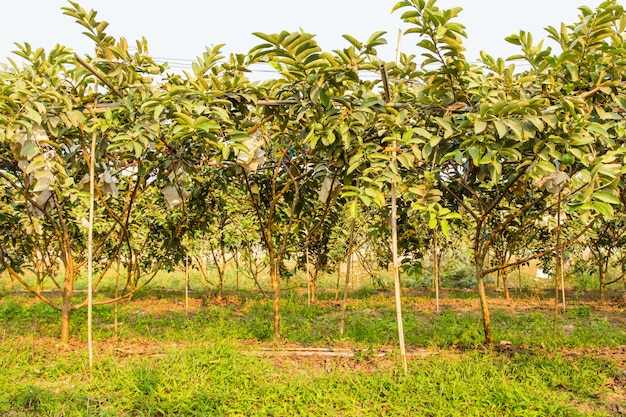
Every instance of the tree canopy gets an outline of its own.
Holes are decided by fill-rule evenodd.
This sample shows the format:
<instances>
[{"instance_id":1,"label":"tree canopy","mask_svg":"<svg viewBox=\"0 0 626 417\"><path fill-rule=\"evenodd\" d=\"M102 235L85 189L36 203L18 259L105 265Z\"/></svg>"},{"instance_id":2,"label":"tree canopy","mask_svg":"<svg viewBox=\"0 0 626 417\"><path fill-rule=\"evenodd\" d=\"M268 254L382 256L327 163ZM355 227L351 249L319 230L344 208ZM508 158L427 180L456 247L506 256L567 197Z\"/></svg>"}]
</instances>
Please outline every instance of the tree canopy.
<instances>
[{"instance_id":1,"label":"tree canopy","mask_svg":"<svg viewBox=\"0 0 626 417\"><path fill-rule=\"evenodd\" d=\"M95 54L81 58L64 45L48 51L18 44L19 63L12 60L0 70L0 182L2 186L0 217L5 233L0 249L0 265L29 289L64 314L63 338L69 337L69 312L86 304L72 301L73 286L86 262L86 219L91 142L95 143L95 256L100 277L117 262L127 268L127 296L150 279L150 272L179 262L185 252L184 238L210 229L234 213L210 202L236 194L256 221L260 240L269 256L275 305L274 332L279 337L278 301L281 287L281 263L288 252L325 244L342 214L355 219L363 209L387 219L390 186L397 183L407 228L419 229L421 223L446 234L461 216L470 220L477 282L481 296L486 341L492 342L483 277L507 264L490 268L484 263L487 253L517 230L527 230L559 200L580 222L580 235L599 219L611 219L621 207L620 181L624 170L625 59L623 7L614 0L605 1L595 9L581 6L578 21L545 29L557 46L547 47L524 30L506 39L519 47L519 55L503 59L483 53L480 64L469 63L464 55L465 28L459 21L461 8L440 9L434 0L404 0L392 7L410 27L404 35L422 50L420 57L400 53L396 62L385 62L377 56L377 47L386 43L385 32L375 32L364 42L346 34L346 48L323 52L312 34L301 32L255 33L261 42L247 53L222 56L221 46L207 47L187 71L175 73L151 59L146 39L138 40L132 49L125 38L114 39L105 32L108 24L73 1L62 11L82 26L95 47ZM64 294L61 305L42 294L22 279L22 268L35 268ZM267 62L276 70L275 77L261 82L248 79L251 65ZM557 249L555 245L521 253L519 263Z\"/></svg>"}]
</instances>

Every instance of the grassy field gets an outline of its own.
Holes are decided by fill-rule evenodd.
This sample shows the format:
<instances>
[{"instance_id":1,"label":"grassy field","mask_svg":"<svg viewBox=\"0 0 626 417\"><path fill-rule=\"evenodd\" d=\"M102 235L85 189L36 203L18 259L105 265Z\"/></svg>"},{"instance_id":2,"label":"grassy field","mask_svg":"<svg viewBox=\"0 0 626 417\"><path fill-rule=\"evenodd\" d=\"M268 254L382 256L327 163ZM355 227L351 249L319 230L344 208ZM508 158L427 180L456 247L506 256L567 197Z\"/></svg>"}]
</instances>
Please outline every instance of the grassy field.
<instances>
[{"instance_id":1,"label":"grassy field","mask_svg":"<svg viewBox=\"0 0 626 417\"><path fill-rule=\"evenodd\" d=\"M113 330L113 305L95 308L95 367L89 372L86 346L85 311L77 311L72 318L73 339L66 345L56 339L59 329L59 313L26 295L6 295L0 299L0 416L38 415L145 416L187 415L230 416L626 416L626 318L623 305L616 302L601 307L581 300L573 302L559 319L556 336L553 332L552 303L533 294L511 301L492 299L494 334L498 341L494 347L483 348L477 300L472 291L446 292L441 312L435 313L431 293L407 291L403 299L406 339L409 350L409 376L404 375L396 345L397 336L392 296L387 292L363 290L350 294L346 334L339 336L340 305L329 292L313 305L307 305L306 296L294 291L285 295L282 318L284 341L271 342L271 301L250 292L230 292L220 298L207 294L194 296L187 310L180 292L149 291L120 306L118 333Z\"/></svg>"}]
</instances>

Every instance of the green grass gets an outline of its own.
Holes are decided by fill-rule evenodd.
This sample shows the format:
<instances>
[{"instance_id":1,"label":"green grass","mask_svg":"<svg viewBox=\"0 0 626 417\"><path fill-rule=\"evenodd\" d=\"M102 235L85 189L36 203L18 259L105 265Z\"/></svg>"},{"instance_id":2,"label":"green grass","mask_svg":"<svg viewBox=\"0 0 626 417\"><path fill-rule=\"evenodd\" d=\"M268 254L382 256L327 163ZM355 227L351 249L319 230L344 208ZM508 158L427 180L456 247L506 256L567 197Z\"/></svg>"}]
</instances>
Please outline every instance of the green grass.
<instances>
[{"instance_id":1,"label":"green grass","mask_svg":"<svg viewBox=\"0 0 626 417\"><path fill-rule=\"evenodd\" d=\"M120 351L109 349L97 353L93 373L90 377L84 347L86 310L75 311L72 317L73 343L61 347L53 338L58 334L60 313L26 295L0 298L0 416L27 415L157 416L182 415L240 416L415 416L606 416L608 382L624 371L618 363L585 352L566 356L566 350L581 347L603 348L626 345L626 330L622 321L613 319L606 311L587 304L572 304L559 319L556 337L552 332L553 318L549 309L516 310L502 307L491 309L494 337L512 342L516 349L503 352L482 348L482 324L476 311L466 307L475 300L469 297L443 309L439 315L432 310L432 301L419 294L403 297L405 337L410 348L425 347L436 353L409 361L409 376L404 377L396 351L391 358L379 362L371 353L382 346L396 345L397 333L393 301L386 292L362 290L349 302L345 335L339 336L340 304L327 300L308 306L305 297L286 291L282 306L282 333L287 342L319 346L348 345L368 350L352 359L308 359L257 357L249 353L271 343L272 301L252 293L228 294L220 301L209 297L204 305L187 312L181 304L180 294L161 294L156 298L145 296L120 306ZM112 337L113 305L94 308L94 339L115 347ZM125 354L124 341L158 347Z\"/></svg>"},{"instance_id":2,"label":"green grass","mask_svg":"<svg viewBox=\"0 0 626 417\"><path fill-rule=\"evenodd\" d=\"M31 347L26 346L18 351L6 345L0 346L0 359L11 361L10 372L0 375L0 412L38 413L45 415L143 416L148 415L275 416L400 416L405 415L438 416L552 416L605 415L602 411L582 413L575 404L591 404L605 391L604 380L616 371L610 362L585 359L572 361L544 355L515 355L511 357L488 353L446 354L410 361L409 376L405 377L399 368L377 369L361 372L336 364L320 372L306 363L299 365L287 364L243 354L236 348L226 343L208 343L169 351L161 357L118 358L108 355L98 355L92 377L88 376L83 352L67 352L42 361Z\"/></svg>"},{"instance_id":3,"label":"green grass","mask_svg":"<svg viewBox=\"0 0 626 417\"><path fill-rule=\"evenodd\" d=\"M0 347L0 357L9 372L0 374L0 412L39 413L43 415L117 415L140 416L146 415L277 416L383 416L419 415L424 416L553 416L605 415L602 411L581 413L575 404L592 404L605 390L604 381L615 372L615 366L606 361L589 359L571 360L540 354L523 354L508 356L490 353L444 354L411 361L409 376L405 377L399 368L361 372L335 364L323 371L307 368L310 364L292 365L244 354L228 343L208 343L169 351L158 357L117 358L110 355L98 355L92 377L88 376L84 352L70 351L42 360L33 347L25 346L18 350L5 344Z\"/></svg>"},{"instance_id":4,"label":"green grass","mask_svg":"<svg viewBox=\"0 0 626 417\"><path fill-rule=\"evenodd\" d=\"M216 304L209 298L206 305L191 312L185 311L179 296L170 294L169 298L141 299L121 305L119 314L120 338L140 337L156 341L272 340L272 300L242 292L240 297L230 296ZM345 335L339 336L341 308L339 303L329 302L307 305L305 297L294 294L285 296L281 305L281 334L288 341L307 344L323 344L344 341L368 345L394 344L397 339L396 315L392 300L386 293L373 293L368 297L351 299L348 305ZM613 319L602 310L586 304L571 304L564 315L560 315L557 322L557 335L553 334L553 316L551 311L543 309L517 311L505 308L492 308L492 328L496 341L505 340L517 345L556 348L597 347L626 345L626 325L616 312L617 319ZM483 344L482 322L478 311L445 307L438 314L426 305L424 296L403 296L405 337L408 344L419 346L456 347L473 350ZM60 313L43 303L34 301L29 295L7 296L0 300L0 326L9 334L39 337L57 337L60 324ZM96 338L113 337L113 305L94 306L94 329ZM72 313L72 335L80 339L86 339L86 308ZM143 306L143 302L158 303L152 310Z\"/></svg>"}]
</instances>

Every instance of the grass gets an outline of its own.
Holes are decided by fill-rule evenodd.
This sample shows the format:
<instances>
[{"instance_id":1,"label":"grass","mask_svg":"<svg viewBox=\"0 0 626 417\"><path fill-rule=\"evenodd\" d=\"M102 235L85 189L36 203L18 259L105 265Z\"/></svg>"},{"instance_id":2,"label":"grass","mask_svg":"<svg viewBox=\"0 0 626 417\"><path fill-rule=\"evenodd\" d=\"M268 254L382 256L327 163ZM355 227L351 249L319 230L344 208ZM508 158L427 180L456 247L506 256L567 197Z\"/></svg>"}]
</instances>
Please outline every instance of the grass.
<instances>
[{"instance_id":1,"label":"grass","mask_svg":"<svg viewBox=\"0 0 626 417\"><path fill-rule=\"evenodd\" d=\"M218 301L212 298L196 299L190 311L186 311L178 295L155 298L142 298L121 305L119 315L120 337L130 339L139 337L154 341L237 340L251 340L269 341L272 337L272 301L242 291L238 296L230 295ZM553 334L554 317L548 302L537 308L492 306L492 329L497 340L505 340L517 345L533 347L571 348L580 347L611 347L626 345L626 323L618 312L596 308L589 304L577 303L570 305L566 313L559 316L557 323L557 335ZM396 315L392 301L386 293L377 292L365 297L350 299L347 311L346 332L343 337L338 334L340 319L340 303L324 300L308 306L304 297L294 293L285 297L281 307L282 336L288 341L305 344L320 344L344 341L360 344L393 344L397 338ZM431 302L422 295L408 295L403 297L403 310L405 337L408 344L420 346L455 347L466 349L473 349L482 346L482 322L473 300L456 300L449 306L444 305L438 314L433 311ZM27 295L0 298L0 323L6 333L19 336L52 337L57 336L60 319L59 312ZM105 339L113 336L113 305L94 306L95 338ZM86 340L86 308L72 313L71 325L74 337Z\"/></svg>"},{"instance_id":2,"label":"grass","mask_svg":"<svg viewBox=\"0 0 626 417\"><path fill-rule=\"evenodd\" d=\"M608 406L624 399L623 395L616 400L609 381L620 381L624 364L601 352L626 343L626 329L620 310L600 309L591 304L573 303L559 319L557 335L552 334L553 320L549 302L537 305L499 303L492 308L493 331L496 338L512 342L512 348L483 349L482 328L472 293L463 292L463 298L445 299L441 313L434 313L432 299L422 294L406 294L403 299L405 338L410 348L425 347L436 354L409 360L409 376L403 374L397 352L381 360L372 354L380 348L396 345L397 333L392 299L384 291L360 290L349 301L345 335L339 336L340 305L325 293L320 301L309 306L303 296L294 291L285 293L282 306L282 332L285 344L303 346L348 346L365 349L353 358L260 357L250 353L271 345L271 301L249 292L227 293L221 300L205 294L203 299L192 299L192 308L186 312L179 293L158 293L158 298L146 294L120 306L118 339L113 339L113 306L101 306L94 309L95 340L97 349L94 371L89 373L85 348L85 310L75 311L72 317L73 338L68 346L57 343L60 313L26 295L8 295L0 299L0 415L137 416L201 415L220 416L406 416L609 416Z\"/></svg>"},{"instance_id":3,"label":"grass","mask_svg":"<svg viewBox=\"0 0 626 417\"><path fill-rule=\"evenodd\" d=\"M91 378L87 372L84 353L76 351L57 353L54 358L41 359L33 347L26 346L18 351L5 344L0 347L0 358L11 360L13 371L0 375L0 411L13 415L36 413L43 415L141 416L148 415L273 416L396 416L409 415L432 416L549 416L607 415L591 408L605 390L605 379L615 373L614 365L606 361L585 359L573 360L534 354L501 355L496 353L449 353L411 361L409 375L405 377L399 368L354 370L344 364L333 364L322 372L312 363L277 362L270 358L259 358L242 353L229 343L216 342L173 349L157 357L118 358L112 355L99 355Z\"/></svg>"}]
</instances>

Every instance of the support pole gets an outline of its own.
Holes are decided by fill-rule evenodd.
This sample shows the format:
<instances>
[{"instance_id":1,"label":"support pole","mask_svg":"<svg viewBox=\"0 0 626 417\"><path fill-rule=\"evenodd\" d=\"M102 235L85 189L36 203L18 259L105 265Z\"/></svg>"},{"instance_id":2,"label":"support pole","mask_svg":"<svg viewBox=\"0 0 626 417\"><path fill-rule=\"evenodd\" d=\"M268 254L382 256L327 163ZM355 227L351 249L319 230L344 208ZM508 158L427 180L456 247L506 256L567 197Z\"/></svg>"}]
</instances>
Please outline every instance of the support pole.
<instances>
[{"instance_id":1,"label":"support pole","mask_svg":"<svg viewBox=\"0 0 626 417\"><path fill-rule=\"evenodd\" d=\"M405 375L408 375L408 369L404 336L401 302L401 288L399 270L398 248L397 215L397 182L395 178L391 180L391 211L392 259L392 274L394 285L395 300L399 343L403 366ZM391 97L386 69L385 64L381 65L381 72L384 89L384 94L386 103L391 103ZM397 164L397 142L394 140L391 147L392 159L390 164Z\"/></svg>"},{"instance_id":2,"label":"support pole","mask_svg":"<svg viewBox=\"0 0 626 417\"><path fill-rule=\"evenodd\" d=\"M90 150L89 175L90 191L89 208L88 231L88 240L87 244L88 254L87 270L88 280L88 293L87 308L88 312L87 323L89 364L90 372L93 367L93 344L92 329L93 307L93 230L94 216L95 194L95 150L96 146L95 133L92 133L91 147Z\"/></svg>"}]
</instances>

